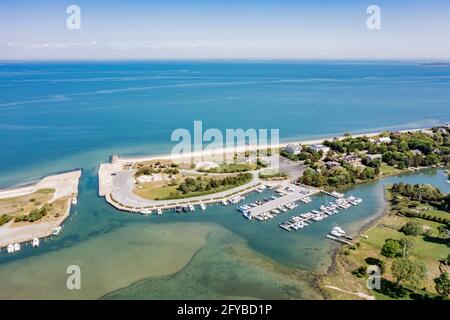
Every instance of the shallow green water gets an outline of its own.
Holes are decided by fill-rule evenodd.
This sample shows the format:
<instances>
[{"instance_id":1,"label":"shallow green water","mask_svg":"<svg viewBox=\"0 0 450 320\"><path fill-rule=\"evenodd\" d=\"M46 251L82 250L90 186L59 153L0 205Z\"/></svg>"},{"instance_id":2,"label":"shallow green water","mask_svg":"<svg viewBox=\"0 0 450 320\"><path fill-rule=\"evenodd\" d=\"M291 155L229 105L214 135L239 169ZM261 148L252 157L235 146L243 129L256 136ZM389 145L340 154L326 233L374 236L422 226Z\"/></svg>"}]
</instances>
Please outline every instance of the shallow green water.
<instances>
[{"instance_id":1,"label":"shallow green water","mask_svg":"<svg viewBox=\"0 0 450 320\"><path fill-rule=\"evenodd\" d=\"M162 216L153 215L149 216L135 215L120 212L110 207L101 199L97 197L94 186L98 183L94 171L85 171L82 180L79 204L70 219L66 221L63 236L43 243L39 249L25 247L22 252L12 255L0 254L0 298L123 298L275 298L311 299L321 297L312 287L308 271L325 272L331 261L331 252L337 245L324 237L335 223L352 233L357 231L361 226L381 213L384 207L383 189L385 185L398 181L413 183L431 183L449 193L450 188L443 170L430 170L394 177L358 186L347 192L364 199L363 203L297 232L286 232L276 225L296 213L305 212L318 207L327 200L325 196L316 196L312 204L299 206L296 210L264 223L244 219L233 207L212 206L204 213L182 214L168 213ZM71 291L66 289L66 267L73 264L80 265L82 272L82 291ZM250 194L248 199L265 197L271 191L261 194Z\"/></svg>"}]
</instances>

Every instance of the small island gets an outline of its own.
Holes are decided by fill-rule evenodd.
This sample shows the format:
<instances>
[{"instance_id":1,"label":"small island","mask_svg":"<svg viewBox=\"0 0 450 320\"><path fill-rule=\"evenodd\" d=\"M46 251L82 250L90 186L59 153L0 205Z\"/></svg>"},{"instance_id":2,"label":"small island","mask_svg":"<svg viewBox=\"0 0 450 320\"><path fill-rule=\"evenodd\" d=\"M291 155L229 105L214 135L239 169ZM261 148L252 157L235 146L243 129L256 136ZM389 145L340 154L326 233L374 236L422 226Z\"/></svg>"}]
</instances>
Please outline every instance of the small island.
<instances>
[{"instance_id":1,"label":"small island","mask_svg":"<svg viewBox=\"0 0 450 320\"><path fill-rule=\"evenodd\" d=\"M53 233L59 233L61 225L68 216L70 211L71 205L77 202L78 187L81 171L77 171L69 172L46 177L35 184L22 187L0 190L0 248L8 247L8 252L16 251L20 250L20 243L33 241L33 246L39 246L39 239L49 236Z\"/></svg>"}]
</instances>

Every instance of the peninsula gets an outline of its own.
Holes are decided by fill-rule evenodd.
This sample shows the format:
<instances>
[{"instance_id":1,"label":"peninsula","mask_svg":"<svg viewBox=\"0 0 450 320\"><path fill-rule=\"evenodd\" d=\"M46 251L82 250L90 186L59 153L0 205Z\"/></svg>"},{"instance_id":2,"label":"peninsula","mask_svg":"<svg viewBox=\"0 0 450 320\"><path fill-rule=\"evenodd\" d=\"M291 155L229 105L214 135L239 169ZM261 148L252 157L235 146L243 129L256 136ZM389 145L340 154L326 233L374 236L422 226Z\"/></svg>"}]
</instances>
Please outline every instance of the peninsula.
<instances>
[{"instance_id":1,"label":"peninsula","mask_svg":"<svg viewBox=\"0 0 450 320\"><path fill-rule=\"evenodd\" d=\"M57 230L69 215L71 205L77 203L78 185L81 174L81 170L69 172L45 177L36 184L20 187L0 190L0 248L12 245L16 247L15 251L20 250L19 244L31 241L33 241L33 245L38 244L38 239L49 236Z\"/></svg>"},{"instance_id":2,"label":"peninsula","mask_svg":"<svg viewBox=\"0 0 450 320\"><path fill-rule=\"evenodd\" d=\"M231 149L210 150L180 155L165 155L146 157L124 158L117 156L111 156L111 162L101 164L98 172L99 178L99 196L105 197L106 201L119 210L131 212L148 214L155 210L160 214L162 210L186 206L220 202L224 203L243 194L256 190L264 184L286 186L291 182L296 181L312 187L322 187L323 185L312 183L307 178L303 178L305 170L308 175L314 162L307 159L299 164L292 161L299 161L298 154L289 155L285 151L295 147L308 146L308 150L324 148L329 151L331 147L325 147L322 143L327 140L338 141L345 141L350 136L346 134L338 137L324 138L284 143L275 145L249 145L237 147ZM224 164L216 163L213 159L219 154L229 154L234 153L235 157L244 160L238 163ZM354 139L362 138L374 140L379 139L383 140L388 133L378 132L352 135ZM431 131L425 128L399 131L394 134L412 134ZM321 163L325 156L322 150L305 151L301 154L320 154ZM181 157L190 159L190 163L176 164ZM268 182L272 176L276 182ZM361 160L357 156L354 160Z\"/></svg>"}]
</instances>

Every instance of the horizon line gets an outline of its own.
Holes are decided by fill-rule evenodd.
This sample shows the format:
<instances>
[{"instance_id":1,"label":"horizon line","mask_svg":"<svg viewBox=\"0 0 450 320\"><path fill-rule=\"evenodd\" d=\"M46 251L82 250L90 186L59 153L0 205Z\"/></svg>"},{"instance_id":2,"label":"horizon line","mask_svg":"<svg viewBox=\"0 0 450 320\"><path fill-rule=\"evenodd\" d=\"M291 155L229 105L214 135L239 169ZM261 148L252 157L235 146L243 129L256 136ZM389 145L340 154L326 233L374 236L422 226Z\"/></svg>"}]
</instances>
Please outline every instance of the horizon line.
<instances>
[{"instance_id":1,"label":"horizon line","mask_svg":"<svg viewBox=\"0 0 450 320\"><path fill-rule=\"evenodd\" d=\"M450 63L450 58L416 58L412 57L398 58L363 58L365 57L357 58L191 58L187 57L185 58L97 58L52 58L48 59L42 58L6 59L0 59L0 63L7 63L11 62L15 63L26 62L187 62L191 61L200 62L211 62L220 61L227 62L231 61L258 62L293 62L312 61L335 62L349 62L353 61L364 62L417 62L440 63Z\"/></svg>"}]
</instances>

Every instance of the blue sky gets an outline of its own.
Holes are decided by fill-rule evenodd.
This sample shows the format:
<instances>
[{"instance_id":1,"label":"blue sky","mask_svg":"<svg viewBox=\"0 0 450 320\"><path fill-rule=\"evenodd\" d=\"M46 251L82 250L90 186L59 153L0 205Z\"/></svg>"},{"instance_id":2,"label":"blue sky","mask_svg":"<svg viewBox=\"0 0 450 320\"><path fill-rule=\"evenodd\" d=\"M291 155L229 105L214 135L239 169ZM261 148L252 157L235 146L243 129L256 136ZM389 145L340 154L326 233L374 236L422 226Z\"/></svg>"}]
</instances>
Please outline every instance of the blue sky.
<instances>
[{"instance_id":1,"label":"blue sky","mask_svg":"<svg viewBox=\"0 0 450 320\"><path fill-rule=\"evenodd\" d=\"M360 1L241 0L150 0L146 1L128 0L91 1L79 0L64 1L14 0L1 0L0 5L0 59L228 59L232 58L283 59L450 59L450 1L442 0L419 1L413 0L381 1ZM66 8L73 3L81 8L81 30L68 30L66 26ZM370 30L366 27L367 7L373 3L381 8L381 30Z\"/></svg>"}]
</instances>

